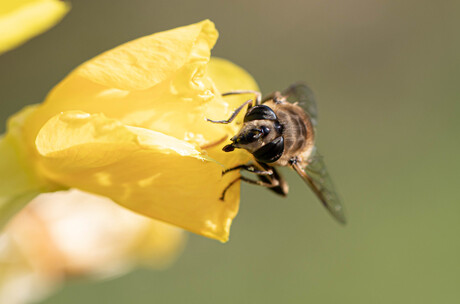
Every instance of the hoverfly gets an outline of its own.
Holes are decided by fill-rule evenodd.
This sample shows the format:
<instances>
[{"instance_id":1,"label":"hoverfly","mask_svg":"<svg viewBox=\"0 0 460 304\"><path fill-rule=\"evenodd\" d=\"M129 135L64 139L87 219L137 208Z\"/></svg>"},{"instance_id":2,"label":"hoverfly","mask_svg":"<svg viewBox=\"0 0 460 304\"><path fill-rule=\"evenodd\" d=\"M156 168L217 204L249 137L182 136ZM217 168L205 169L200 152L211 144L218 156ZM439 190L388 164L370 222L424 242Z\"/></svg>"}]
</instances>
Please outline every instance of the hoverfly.
<instances>
[{"instance_id":1,"label":"hoverfly","mask_svg":"<svg viewBox=\"0 0 460 304\"><path fill-rule=\"evenodd\" d=\"M238 134L231 138L232 143L223 147L223 151L230 152L236 148L248 150L254 157L254 162L226 169L223 174L236 170L244 170L258 175L258 181L242 176L238 177L227 186L222 193L221 200L224 200L226 191L235 183L240 180L266 187L279 195L286 196L288 191L288 185L275 168L277 166L288 166L294 169L312 190L335 219L344 224L346 220L341 201L335 190L322 157L318 152L315 146L315 141L317 121L317 109L313 93L307 85L299 83L291 86L282 92L275 92L262 99L260 91L233 91L222 94L222 96L241 94L255 94L255 102L251 99L247 101L237 108L227 120L218 121L206 119L210 122L224 124L231 123L243 109L248 106L242 127Z\"/></svg>"}]
</instances>

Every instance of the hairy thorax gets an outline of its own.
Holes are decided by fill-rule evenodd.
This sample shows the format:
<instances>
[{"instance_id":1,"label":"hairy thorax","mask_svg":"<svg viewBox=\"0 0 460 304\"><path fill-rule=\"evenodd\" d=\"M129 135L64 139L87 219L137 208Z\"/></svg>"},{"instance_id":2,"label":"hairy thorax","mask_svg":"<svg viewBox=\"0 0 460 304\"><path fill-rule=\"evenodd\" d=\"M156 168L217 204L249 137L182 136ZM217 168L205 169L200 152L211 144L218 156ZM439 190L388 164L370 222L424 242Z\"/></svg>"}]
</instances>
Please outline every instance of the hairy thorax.
<instances>
[{"instance_id":1,"label":"hairy thorax","mask_svg":"<svg viewBox=\"0 0 460 304\"><path fill-rule=\"evenodd\" d=\"M314 146L314 129L309 117L302 108L295 104L287 102L276 103L271 100L265 103L265 104L274 110L283 128L282 136L284 137L284 152L280 159L279 159L271 165L284 166L288 166L290 159L297 158L301 166L302 165L306 165L305 163L311 154Z\"/></svg>"}]
</instances>

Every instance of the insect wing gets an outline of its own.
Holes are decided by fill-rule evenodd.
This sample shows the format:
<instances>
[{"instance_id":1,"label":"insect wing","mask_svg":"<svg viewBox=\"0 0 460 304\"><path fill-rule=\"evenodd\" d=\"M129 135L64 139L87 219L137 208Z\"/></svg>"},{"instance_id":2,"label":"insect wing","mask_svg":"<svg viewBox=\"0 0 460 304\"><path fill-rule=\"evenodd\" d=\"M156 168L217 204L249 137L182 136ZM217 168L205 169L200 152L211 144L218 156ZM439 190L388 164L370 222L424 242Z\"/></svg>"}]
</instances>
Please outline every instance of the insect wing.
<instances>
[{"instance_id":1,"label":"insect wing","mask_svg":"<svg viewBox=\"0 0 460 304\"><path fill-rule=\"evenodd\" d=\"M298 105L309 115L313 125L315 128L317 125L317 119L318 117L317 112L317 108L315 99L313 91L305 84L301 83L297 83L292 85L288 88L282 92L282 95L286 97L287 101L294 103L298 102Z\"/></svg>"},{"instance_id":2,"label":"insect wing","mask_svg":"<svg viewBox=\"0 0 460 304\"><path fill-rule=\"evenodd\" d=\"M298 163L292 165L293 168L310 187L335 219L344 224L346 223L346 219L343 206L340 199L335 190L331 179L328 173L322 157L318 152L315 152L313 156L309 159L307 167L303 170Z\"/></svg>"}]
</instances>

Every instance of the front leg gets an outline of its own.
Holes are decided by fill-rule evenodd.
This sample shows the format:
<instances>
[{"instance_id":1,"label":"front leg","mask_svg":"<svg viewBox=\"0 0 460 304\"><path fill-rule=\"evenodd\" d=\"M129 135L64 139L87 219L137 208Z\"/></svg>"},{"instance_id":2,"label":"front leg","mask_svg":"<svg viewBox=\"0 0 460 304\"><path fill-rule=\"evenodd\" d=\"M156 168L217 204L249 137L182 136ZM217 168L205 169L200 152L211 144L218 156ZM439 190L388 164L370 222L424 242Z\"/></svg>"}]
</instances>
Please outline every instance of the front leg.
<instances>
[{"instance_id":1,"label":"front leg","mask_svg":"<svg viewBox=\"0 0 460 304\"><path fill-rule=\"evenodd\" d=\"M249 108L250 108L253 101L254 100L247 100L247 101L237 108L232 114L229 119L217 121L206 118L206 120L213 123L226 124L231 123L241 111L245 106L249 104Z\"/></svg>"},{"instance_id":2,"label":"front leg","mask_svg":"<svg viewBox=\"0 0 460 304\"><path fill-rule=\"evenodd\" d=\"M284 197L288 194L289 187L287 183L280 173L273 167L268 164L264 163L258 162L258 166L259 164L263 170L269 170L273 172L273 174L268 176L264 175L258 175L259 180L266 183L273 183L273 180L275 180L277 184L275 187L269 187L269 190L273 191L275 193Z\"/></svg>"},{"instance_id":3,"label":"front leg","mask_svg":"<svg viewBox=\"0 0 460 304\"><path fill-rule=\"evenodd\" d=\"M245 106L248 105L248 111L253 105L253 100L248 100L236 109L230 117L230 119L217 121L206 118L207 121L215 123L226 124L231 123ZM257 91L249 90L235 90L237 91L233 91L227 92L222 94L223 97L232 95L249 94L254 94L255 96L255 105L260 105L261 103L261 93Z\"/></svg>"},{"instance_id":4,"label":"front leg","mask_svg":"<svg viewBox=\"0 0 460 304\"><path fill-rule=\"evenodd\" d=\"M237 90L228 92L222 94L223 97L232 95L247 94L254 94L256 98L256 104L254 105L260 105L262 96L260 92L252 90Z\"/></svg>"},{"instance_id":5,"label":"front leg","mask_svg":"<svg viewBox=\"0 0 460 304\"><path fill-rule=\"evenodd\" d=\"M240 176L231 182L227 186L223 191L221 196L220 199L220 200L224 201L227 190L233 185L240 180L244 181L248 183L265 187L269 188L273 188L278 186L279 185L277 180L273 179L272 178L271 183L267 183L259 180L253 180L240 175Z\"/></svg>"},{"instance_id":6,"label":"front leg","mask_svg":"<svg viewBox=\"0 0 460 304\"><path fill-rule=\"evenodd\" d=\"M256 174L259 180L257 181L241 176L232 181L224 190L220 199L224 201L225 194L228 189L234 184L240 180L253 184L265 187L278 194L282 196L286 196L288 192L288 186L286 182L282 176L278 172L275 168L265 163L256 162L254 165L240 165L226 170L222 173L225 174L232 171L241 169Z\"/></svg>"},{"instance_id":7,"label":"front leg","mask_svg":"<svg viewBox=\"0 0 460 304\"><path fill-rule=\"evenodd\" d=\"M237 170L245 170L252 173L259 175L272 175L273 173L273 171L269 169L267 170L262 170L254 165L248 165L244 164L242 165L236 166L232 168L227 169L222 172L222 176L223 175L229 172Z\"/></svg>"}]
</instances>

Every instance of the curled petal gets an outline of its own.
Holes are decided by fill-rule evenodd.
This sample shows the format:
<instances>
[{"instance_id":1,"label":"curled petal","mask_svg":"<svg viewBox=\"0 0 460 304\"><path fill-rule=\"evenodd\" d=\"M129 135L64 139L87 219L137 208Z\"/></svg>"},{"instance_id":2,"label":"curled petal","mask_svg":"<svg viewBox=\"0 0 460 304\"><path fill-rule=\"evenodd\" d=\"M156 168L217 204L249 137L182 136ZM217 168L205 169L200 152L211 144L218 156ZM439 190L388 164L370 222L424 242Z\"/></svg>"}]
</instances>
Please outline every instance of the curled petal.
<instances>
[{"instance_id":1,"label":"curled petal","mask_svg":"<svg viewBox=\"0 0 460 304\"><path fill-rule=\"evenodd\" d=\"M171 77L187 63L208 63L210 55L210 49L214 46L218 35L213 23L208 20L198 23L140 38L115 48L92 59L78 68L75 74L100 85L121 90L145 90Z\"/></svg>"},{"instance_id":2,"label":"curled petal","mask_svg":"<svg viewBox=\"0 0 460 304\"><path fill-rule=\"evenodd\" d=\"M212 21L206 20L195 24L151 35L134 40L106 52L88 61L77 68L53 89L39 109L28 121L26 138L32 145L38 132L45 122L58 113L71 110L79 110L89 113L103 113L108 117L115 118L129 125L152 129L181 139L185 137L184 124L188 129L196 127L200 130L204 128L204 113L198 108L211 102L211 107L217 110L225 108L225 104L215 97L212 81L205 75L211 49L215 44L218 34ZM216 137L223 136L222 131L211 126L211 131ZM173 123L175 128L169 128ZM176 111L173 116L171 110Z\"/></svg>"},{"instance_id":3,"label":"curled petal","mask_svg":"<svg viewBox=\"0 0 460 304\"><path fill-rule=\"evenodd\" d=\"M120 204L139 213L182 227L193 232L224 241L227 240L231 221L236 214L238 207L238 195L239 187L235 186L230 189L225 203L219 200L220 194L232 175L221 177L222 166L208 157L188 143L154 131L123 125L119 122L107 118L100 114L88 114L80 112L65 112L54 117L40 130L36 142L42 174L51 180L67 186L77 188L108 197Z\"/></svg>"}]
</instances>

